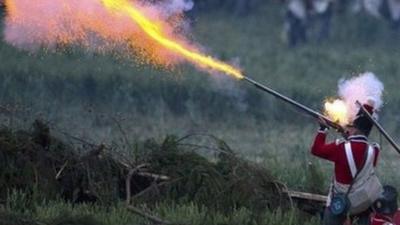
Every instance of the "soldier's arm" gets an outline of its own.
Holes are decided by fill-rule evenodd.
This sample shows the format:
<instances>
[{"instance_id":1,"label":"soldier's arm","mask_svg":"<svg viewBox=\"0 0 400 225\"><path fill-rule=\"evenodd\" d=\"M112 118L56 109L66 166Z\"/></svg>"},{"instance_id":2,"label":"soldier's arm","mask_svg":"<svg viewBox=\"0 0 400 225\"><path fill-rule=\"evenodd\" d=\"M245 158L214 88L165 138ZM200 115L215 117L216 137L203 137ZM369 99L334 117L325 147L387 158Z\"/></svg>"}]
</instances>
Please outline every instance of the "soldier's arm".
<instances>
[{"instance_id":1,"label":"soldier's arm","mask_svg":"<svg viewBox=\"0 0 400 225\"><path fill-rule=\"evenodd\" d=\"M316 156L331 161L336 161L337 153L336 153L338 146L339 142L326 143L327 132L326 130L322 130L320 129L317 134L314 140L314 142L311 149L311 153Z\"/></svg>"}]
</instances>

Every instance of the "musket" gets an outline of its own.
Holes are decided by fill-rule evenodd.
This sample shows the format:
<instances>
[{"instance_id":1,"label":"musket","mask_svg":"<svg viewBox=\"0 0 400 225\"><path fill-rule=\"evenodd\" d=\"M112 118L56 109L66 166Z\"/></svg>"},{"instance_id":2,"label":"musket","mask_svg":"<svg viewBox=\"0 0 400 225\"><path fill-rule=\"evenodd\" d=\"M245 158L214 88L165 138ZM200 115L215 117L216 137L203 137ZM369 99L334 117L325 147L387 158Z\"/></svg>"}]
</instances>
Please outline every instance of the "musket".
<instances>
[{"instance_id":1,"label":"musket","mask_svg":"<svg viewBox=\"0 0 400 225\"><path fill-rule=\"evenodd\" d=\"M373 118L373 117L365 108L359 101L356 101L356 103L360 108L362 111L367 117L375 126L379 131L387 140L398 153L400 154L400 148L396 142L394 140L385 130L378 122L377 120Z\"/></svg>"},{"instance_id":2,"label":"musket","mask_svg":"<svg viewBox=\"0 0 400 225\"><path fill-rule=\"evenodd\" d=\"M333 121L327 117L316 111L307 107L304 105L288 97L283 95L276 91L252 79L248 77L244 76L243 79L248 82L252 84L259 89L264 91L276 97L281 100L294 106L298 109L299 109L311 116L315 118L320 118L324 120L327 124L328 125L336 130L341 133L344 133L344 128L339 124Z\"/></svg>"}]
</instances>

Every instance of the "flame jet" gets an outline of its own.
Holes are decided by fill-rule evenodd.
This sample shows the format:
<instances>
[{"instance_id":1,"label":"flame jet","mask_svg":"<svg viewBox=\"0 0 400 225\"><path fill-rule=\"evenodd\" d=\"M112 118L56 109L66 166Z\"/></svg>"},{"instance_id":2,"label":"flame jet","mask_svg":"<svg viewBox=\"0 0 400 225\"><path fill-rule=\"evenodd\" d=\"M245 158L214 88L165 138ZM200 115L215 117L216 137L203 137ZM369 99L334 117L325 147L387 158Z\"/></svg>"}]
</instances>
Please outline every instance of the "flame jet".
<instances>
[{"instance_id":1,"label":"flame jet","mask_svg":"<svg viewBox=\"0 0 400 225\"><path fill-rule=\"evenodd\" d=\"M230 65L203 54L197 51L191 50L164 34L162 27L153 22L148 18L133 4L127 0L101 0L106 8L114 12L128 15L143 31L155 41L171 51L183 57L187 60L201 67L215 70L232 76L238 79L247 81L259 89L269 93L278 98L294 106L312 116L312 117L324 119L330 126L341 132L343 131L342 126L334 122L327 117L318 112L311 109L283 95L264 85L263 85L248 77L244 76L240 70Z\"/></svg>"},{"instance_id":2,"label":"flame jet","mask_svg":"<svg viewBox=\"0 0 400 225\"><path fill-rule=\"evenodd\" d=\"M101 0L106 8L117 13L122 13L128 15L131 19L135 21L140 28L149 36L155 41L171 51L198 65L202 67L211 69L231 75L239 79L243 79L243 75L240 70L230 65L215 59L210 56L207 56L196 51L191 50L185 47L172 39L168 38L163 32L162 27L153 22L149 19L135 7L132 3L127 0Z\"/></svg>"}]
</instances>

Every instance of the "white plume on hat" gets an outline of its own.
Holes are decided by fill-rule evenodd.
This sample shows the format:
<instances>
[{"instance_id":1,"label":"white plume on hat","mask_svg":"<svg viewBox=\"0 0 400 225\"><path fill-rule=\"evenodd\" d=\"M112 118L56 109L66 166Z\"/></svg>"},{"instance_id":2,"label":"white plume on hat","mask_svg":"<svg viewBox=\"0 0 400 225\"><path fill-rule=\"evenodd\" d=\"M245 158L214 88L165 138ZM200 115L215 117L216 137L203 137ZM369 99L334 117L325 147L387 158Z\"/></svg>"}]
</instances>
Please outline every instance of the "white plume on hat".
<instances>
[{"instance_id":1,"label":"white plume on hat","mask_svg":"<svg viewBox=\"0 0 400 225\"><path fill-rule=\"evenodd\" d=\"M353 121L360 108L356 105L356 101L358 101L362 104L366 104L372 106L375 112L380 110L383 104L382 96L384 88L383 83L371 72L366 72L354 77L347 80L343 79L339 80L338 87L339 90L338 93L340 97L345 103L347 108L348 114L348 121Z\"/></svg>"}]
</instances>

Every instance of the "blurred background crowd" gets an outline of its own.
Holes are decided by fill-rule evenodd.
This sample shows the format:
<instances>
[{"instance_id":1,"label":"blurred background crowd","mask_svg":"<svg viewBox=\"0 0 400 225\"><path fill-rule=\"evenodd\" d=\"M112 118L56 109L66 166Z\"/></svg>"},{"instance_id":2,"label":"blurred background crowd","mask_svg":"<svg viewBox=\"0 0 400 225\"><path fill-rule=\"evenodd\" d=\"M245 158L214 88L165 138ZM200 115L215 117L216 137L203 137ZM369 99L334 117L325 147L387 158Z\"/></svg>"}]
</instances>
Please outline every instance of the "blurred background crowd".
<instances>
[{"instance_id":1,"label":"blurred background crowd","mask_svg":"<svg viewBox=\"0 0 400 225\"><path fill-rule=\"evenodd\" d=\"M306 43L310 39L320 42L330 38L331 34L333 17L345 14L351 14L355 16L362 14L370 16L387 23L387 26L396 31L400 29L400 0L281 0L283 10L282 17L284 20L284 33L287 44L291 47ZM212 8L224 8L231 11L238 16L245 16L252 13L250 12L266 2L262 0L197 0L197 10L206 10ZM311 29L316 30L313 35L308 34ZM338 27L342 24L336 24Z\"/></svg>"},{"instance_id":2,"label":"blurred background crowd","mask_svg":"<svg viewBox=\"0 0 400 225\"><path fill-rule=\"evenodd\" d=\"M288 46L293 47L304 44L311 40L321 42L330 38L332 31L332 21L333 17L345 14L351 14L355 16L362 14L370 16L387 23L390 28L395 31L399 30L400 26L400 0L276 0L281 2L282 10L283 36ZM187 13L189 17L194 18L197 13L206 12L212 10L216 10L227 11L238 17L250 15L255 10L268 3L268 1L262 0L186 0L194 2L195 7ZM5 0L0 0L1 11L5 11ZM166 0L141 0L155 2ZM342 24L336 24L338 27ZM313 30L312 35L310 31Z\"/></svg>"},{"instance_id":3,"label":"blurred background crowd","mask_svg":"<svg viewBox=\"0 0 400 225\"><path fill-rule=\"evenodd\" d=\"M396 0L324 0L287 0L286 4L285 29L287 34L287 38L289 46L295 46L299 44L307 42L308 37L307 32L310 26L317 24L318 28L316 35L317 42L330 38L332 17L338 15L345 13L350 13L355 15L362 13L368 14L370 16L385 20L393 30L398 30L400 22L400 1Z\"/></svg>"}]
</instances>

